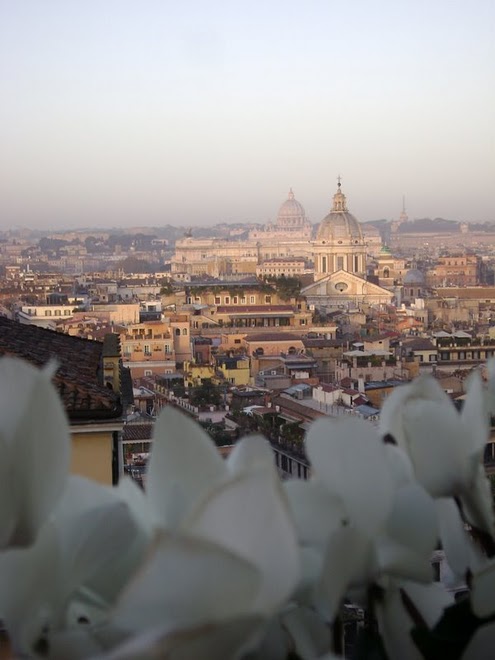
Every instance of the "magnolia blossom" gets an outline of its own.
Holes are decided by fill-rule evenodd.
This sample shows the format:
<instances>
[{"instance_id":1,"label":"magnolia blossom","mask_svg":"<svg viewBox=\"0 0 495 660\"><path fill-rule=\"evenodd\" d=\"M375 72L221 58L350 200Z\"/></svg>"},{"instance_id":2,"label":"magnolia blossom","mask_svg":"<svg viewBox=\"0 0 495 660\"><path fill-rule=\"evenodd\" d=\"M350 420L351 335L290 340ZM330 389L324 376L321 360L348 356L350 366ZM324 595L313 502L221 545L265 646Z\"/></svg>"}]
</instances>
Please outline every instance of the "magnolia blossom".
<instances>
[{"instance_id":1,"label":"magnolia blossom","mask_svg":"<svg viewBox=\"0 0 495 660\"><path fill-rule=\"evenodd\" d=\"M332 621L343 597L351 587L365 587L385 574L428 582L431 578L430 558L438 537L433 501L423 488L412 480L412 470L407 458L401 450L384 444L371 426L363 421L352 418L324 418L312 425L306 438L306 450L312 466L312 477L307 483L287 482L286 489L295 515L307 582L306 588L313 586L312 598L325 618Z\"/></svg>"},{"instance_id":2,"label":"magnolia blossom","mask_svg":"<svg viewBox=\"0 0 495 660\"><path fill-rule=\"evenodd\" d=\"M490 489L483 467L483 453L489 434L489 424L481 375L477 373L470 378L468 391L461 413L457 411L450 400L436 380L429 376L420 377L409 384L396 388L385 401L380 418L380 429L384 436L389 434L409 456L413 465L416 478L433 497L458 497L462 505L464 515L469 522L494 536L494 523Z\"/></svg>"},{"instance_id":3,"label":"magnolia blossom","mask_svg":"<svg viewBox=\"0 0 495 660\"><path fill-rule=\"evenodd\" d=\"M34 542L41 526L59 498L64 487L70 460L69 426L57 392L50 381L57 366L53 363L42 369L38 369L21 360L5 357L0 360L0 443L1 451L0 474L0 516L2 523L0 533L0 548L11 546L26 546Z\"/></svg>"}]
</instances>

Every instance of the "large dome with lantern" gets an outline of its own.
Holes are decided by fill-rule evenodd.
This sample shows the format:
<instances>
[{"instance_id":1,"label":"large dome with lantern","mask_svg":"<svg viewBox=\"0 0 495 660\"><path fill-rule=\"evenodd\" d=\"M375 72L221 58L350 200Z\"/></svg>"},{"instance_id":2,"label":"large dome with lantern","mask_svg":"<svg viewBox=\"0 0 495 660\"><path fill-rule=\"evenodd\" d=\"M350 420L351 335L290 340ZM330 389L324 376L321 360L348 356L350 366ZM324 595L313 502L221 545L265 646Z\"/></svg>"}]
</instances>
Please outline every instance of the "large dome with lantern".
<instances>
[{"instance_id":1,"label":"large dome with lantern","mask_svg":"<svg viewBox=\"0 0 495 660\"><path fill-rule=\"evenodd\" d=\"M363 237L359 223L355 217L348 211L347 206L346 198L341 189L341 184L339 180L337 191L333 197L333 206L330 212L322 221L319 226L317 234L317 241L322 241L332 244L348 244L358 245L363 243Z\"/></svg>"},{"instance_id":2,"label":"large dome with lantern","mask_svg":"<svg viewBox=\"0 0 495 660\"><path fill-rule=\"evenodd\" d=\"M305 211L301 203L297 201L291 188L288 195L288 199L284 201L280 207L277 217L276 226L282 228L287 229L292 228L299 229L303 227L307 222Z\"/></svg>"}]
</instances>

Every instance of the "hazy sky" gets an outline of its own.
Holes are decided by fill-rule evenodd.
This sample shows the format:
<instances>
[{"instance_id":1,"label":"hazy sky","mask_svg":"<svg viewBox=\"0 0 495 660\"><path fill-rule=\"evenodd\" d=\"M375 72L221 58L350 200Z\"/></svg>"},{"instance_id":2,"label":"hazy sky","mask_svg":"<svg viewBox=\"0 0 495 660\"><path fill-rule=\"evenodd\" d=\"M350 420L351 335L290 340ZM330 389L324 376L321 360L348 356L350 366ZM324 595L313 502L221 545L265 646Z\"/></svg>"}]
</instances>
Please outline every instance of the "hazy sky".
<instances>
[{"instance_id":1,"label":"hazy sky","mask_svg":"<svg viewBox=\"0 0 495 660\"><path fill-rule=\"evenodd\" d=\"M273 219L290 186L314 223L327 214L340 172L350 210L361 220L398 217L404 193L409 217L441 217L476 221L495 220L495 1L483 0L208 0L0 0L0 226L55 227L177 224L188 225Z\"/></svg>"}]
</instances>

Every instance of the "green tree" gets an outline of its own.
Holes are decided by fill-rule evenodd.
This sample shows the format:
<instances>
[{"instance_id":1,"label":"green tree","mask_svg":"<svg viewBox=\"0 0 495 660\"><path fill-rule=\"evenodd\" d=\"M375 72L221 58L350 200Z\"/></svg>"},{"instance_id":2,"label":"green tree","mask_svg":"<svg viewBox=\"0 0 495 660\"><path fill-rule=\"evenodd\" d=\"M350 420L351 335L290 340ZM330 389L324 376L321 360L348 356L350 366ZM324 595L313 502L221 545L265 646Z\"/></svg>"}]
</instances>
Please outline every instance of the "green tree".
<instances>
[{"instance_id":1,"label":"green tree","mask_svg":"<svg viewBox=\"0 0 495 660\"><path fill-rule=\"evenodd\" d=\"M222 400L222 394L220 388L212 383L211 379L205 378L200 386L192 389L194 390L190 394L189 398L192 405L199 407L210 405L219 405Z\"/></svg>"}]
</instances>

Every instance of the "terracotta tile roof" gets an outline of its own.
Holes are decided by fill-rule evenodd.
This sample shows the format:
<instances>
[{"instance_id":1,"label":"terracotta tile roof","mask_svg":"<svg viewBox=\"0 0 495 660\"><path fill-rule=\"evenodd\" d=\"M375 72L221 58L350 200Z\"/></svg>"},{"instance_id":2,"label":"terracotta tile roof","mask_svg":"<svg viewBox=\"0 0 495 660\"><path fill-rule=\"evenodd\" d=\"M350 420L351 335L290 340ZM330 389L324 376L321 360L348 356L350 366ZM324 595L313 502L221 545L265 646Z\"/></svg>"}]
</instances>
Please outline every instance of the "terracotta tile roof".
<instances>
[{"instance_id":1,"label":"terracotta tile roof","mask_svg":"<svg viewBox=\"0 0 495 660\"><path fill-rule=\"evenodd\" d=\"M332 384L320 383L317 388L321 388L324 392L330 393L341 390L341 388Z\"/></svg>"},{"instance_id":2,"label":"terracotta tile roof","mask_svg":"<svg viewBox=\"0 0 495 660\"><path fill-rule=\"evenodd\" d=\"M256 312L293 312L295 308L291 305L254 305L233 306L217 306L217 312L220 313L228 314Z\"/></svg>"},{"instance_id":3,"label":"terracotta tile roof","mask_svg":"<svg viewBox=\"0 0 495 660\"><path fill-rule=\"evenodd\" d=\"M250 343L253 342L273 342L294 341L301 342L301 338L297 335L289 333L279 332L263 332L258 334L248 335L245 336L245 341Z\"/></svg>"},{"instance_id":4,"label":"terracotta tile roof","mask_svg":"<svg viewBox=\"0 0 495 660\"><path fill-rule=\"evenodd\" d=\"M111 390L103 385L101 378L102 343L62 334L34 326L22 324L0 317L0 356L6 355L23 358L32 364L39 367L54 359L58 363L59 367L53 379L62 399L66 411L71 421L94 419L109 419L120 417L122 411L119 397Z\"/></svg>"},{"instance_id":5,"label":"terracotta tile roof","mask_svg":"<svg viewBox=\"0 0 495 660\"><path fill-rule=\"evenodd\" d=\"M273 398L273 406L280 406L280 412L289 414L291 413L302 421L313 421L321 417L326 416L325 413L295 401L289 396L278 396Z\"/></svg>"},{"instance_id":6,"label":"terracotta tile roof","mask_svg":"<svg viewBox=\"0 0 495 660\"><path fill-rule=\"evenodd\" d=\"M140 423L138 424L128 423L123 428L123 441L137 441L152 440L153 424L144 424Z\"/></svg>"}]
</instances>

